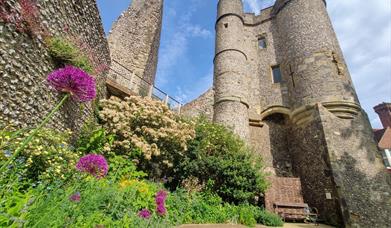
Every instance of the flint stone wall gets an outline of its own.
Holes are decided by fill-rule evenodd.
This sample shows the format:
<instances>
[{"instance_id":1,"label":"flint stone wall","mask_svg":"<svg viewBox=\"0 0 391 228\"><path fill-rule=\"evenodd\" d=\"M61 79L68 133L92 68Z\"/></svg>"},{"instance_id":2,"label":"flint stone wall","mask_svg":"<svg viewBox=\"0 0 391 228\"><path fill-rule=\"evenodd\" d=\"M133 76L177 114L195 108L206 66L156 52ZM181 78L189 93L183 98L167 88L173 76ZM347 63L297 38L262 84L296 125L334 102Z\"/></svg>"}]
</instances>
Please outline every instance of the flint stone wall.
<instances>
[{"instance_id":1,"label":"flint stone wall","mask_svg":"<svg viewBox=\"0 0 391 228\"><path fill-rule=\"evenodd\" d=\"M58 93L50 90L45 82L47 76L56 66L45 45L43 38L30 35L26 33L17 31L14 24L2 22L0 18L0 76L1 80L0 87L0 123L13 125L17 127L34 127L59 101L61 97ZM48 35L75 38L89 47L102 65L110 65L110 57L108 47L96 2L92 0L38 0L37 5L39 9L41 26L46 28ZM65 129L78 130L85 119L93 113L93 108L91 104L79 104L70 100L55 116L53 120L49 125L54 125L58 129ZM95 75L100 98L105 95L105 74ZM7 0L8 7L20 9L16 0Z\"/></svg>"},{"instance_id":2,"label":"flint stone wall","mask_svg":"<svg viewBox=\"0 0 391 228\"><path fill-rule=\"evenodd\" d=\"M212 121L213 119L213 112L214 96L214 92L213 88L211 88L195 100L185 105L181 108L181 114L188 117L192 117L203 116L207 118L208 120Z\"/></svg>"}]
</instances>

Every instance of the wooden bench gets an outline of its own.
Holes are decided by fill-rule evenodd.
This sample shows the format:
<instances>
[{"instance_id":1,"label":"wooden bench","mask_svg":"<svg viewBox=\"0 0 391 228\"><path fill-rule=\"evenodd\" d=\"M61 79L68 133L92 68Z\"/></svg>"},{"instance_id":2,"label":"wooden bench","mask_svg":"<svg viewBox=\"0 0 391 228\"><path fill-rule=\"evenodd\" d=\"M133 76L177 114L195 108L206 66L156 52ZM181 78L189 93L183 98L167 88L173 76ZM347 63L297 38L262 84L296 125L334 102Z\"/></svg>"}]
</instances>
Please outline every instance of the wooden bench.
<instances>
[{"instance_id":1,"label":"wooden bench","mask_svg":"<svg viewBox=\"0 0 391 228\"><path fill-rule=\"evenodd\" d=\"M274 212L282 217L284 221L302 221L317 224L318 212L316 208L311 208L305 203L293 203L279 202L275 202L274 205Z\"/></svg>"}]
</instances>

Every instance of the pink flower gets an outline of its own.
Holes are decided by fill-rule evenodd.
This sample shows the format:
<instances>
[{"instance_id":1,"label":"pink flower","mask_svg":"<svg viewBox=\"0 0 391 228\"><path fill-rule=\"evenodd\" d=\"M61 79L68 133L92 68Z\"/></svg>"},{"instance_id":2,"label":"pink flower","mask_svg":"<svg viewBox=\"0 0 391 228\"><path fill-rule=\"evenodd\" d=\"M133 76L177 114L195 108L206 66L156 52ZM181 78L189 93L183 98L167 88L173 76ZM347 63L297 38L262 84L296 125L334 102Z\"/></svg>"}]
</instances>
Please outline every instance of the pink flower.
<instances>
[{"instance_id":1,"label":"pink flower","mask_svg":"<svg viewBox=\"0 0 391 228\"><path fill-rule=\"evenodd\" d=\"M164 204L167 196L167 192L163 191L165 190L160 190L156 195L155 200L156 204Z\"/></svg>"},{"instance_id":2,"label":"pink flower","mask_svg":"<svg viewBox=\"0 0 391 228\"><path fill-rule=\"evenodd\" d=\"M108 169L108 165L106 159L101 155L91 154L81 157L76 165L76 169L82 172L85 172L90 174L97 178L101 178L107 175Z\"/></svg>"},{"instance_id":3,"label":"pink flower","mask_svg":"<svg viewBox=\"0 0 391 228\"><path fill-rule=\"evenodd\" d=\"M165 215L167 211L165 207L165 201L167 197L167 192L163 191L165 190L160 190L156 195L155 199L156 205L156 210L159 215L163 216Z\"/></svg>"},{"instance_id":4,"label":"pink flower","mask_svg":"<svg viewBox=\"0 0 391 228\"><path fill-rule=\"evenodd\" d=\"M165 215L167 211L164 204L158 204L156 209L157 213L161 216L164 216Z\"/></svg>"},{"instance_id":5,"label":"pink flower","mask_svg":"<svg viewBox=\"0 0 391 228\"><path fill-rule=\"evenodd\" d=\"M76 202L76 203L80 202L81 198L81 196L79 192L78 192L74 194L69 197L70 201Z\"/></svg>"},{"instance_id":6,"label":"pink flower","mask_svg":"<svg viewBox=\"0 0 391 228\"><path fill-rule=\"evenodd\" d=\"M141 210L138 214L138 216L145 219L149 219L151 217L151 213L148 209L145 209Z\"/></svg>"},{"instance_id":7,"label":"pink flower","mask_svg":"<svg viewBox=\"0 0 391 228\"><path fill-rule=\"evenodd\" d=\"M73 66L67 66L52 72L48 77L47 80L50 85L59 92L63 92L71 94L73 99L81 102L85 102L93 100L96 96L96 92L95 79L89 75L89 74L78 68Z\"/></svg>"}]
</instances>

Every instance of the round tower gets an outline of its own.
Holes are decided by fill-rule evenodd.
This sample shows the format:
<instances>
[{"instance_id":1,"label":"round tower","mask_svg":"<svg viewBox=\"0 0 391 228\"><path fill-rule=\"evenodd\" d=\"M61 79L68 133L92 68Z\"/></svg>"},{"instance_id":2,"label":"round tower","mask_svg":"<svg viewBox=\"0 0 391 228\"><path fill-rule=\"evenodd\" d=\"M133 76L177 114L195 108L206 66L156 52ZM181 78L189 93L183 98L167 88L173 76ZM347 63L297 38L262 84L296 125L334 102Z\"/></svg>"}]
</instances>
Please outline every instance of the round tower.
<instances>
[{"instance_id":1,"label":"round tower","mask_svg":"<svg viewBox=\"0 0 391 228\"><path fill-rule=\"evenodd\" d=\"M281 65L285 74L289 76L287 80L290 92L291 105L293 109L293 121L300 123L307 116L308 106L313 104L320 103L338 117L350 119L360 111L357 97L339 45L329 17L327 12L325 0L277 0L273 12L276 17L275 21L279 34L279 53Z\"/></svg>"},{"instance_id":2,"label":"round tower","mask_svg":"<svg viewBox=\"0 0 391 228\"><path fill-rule=\"evenodd\" d=\"M243 13L243 5L241 0L220 0L218 4L218 13L216 25L216 46L214 62L214 86L215 92L214 115L214 121L230 128L243 139L248 139L249 135L248 110L249 106L247 101L248 85L246 79L247 69L246 71L247 57L244 48L244 43L243 36L244 32Z\"/></svg>"}]
</instances>

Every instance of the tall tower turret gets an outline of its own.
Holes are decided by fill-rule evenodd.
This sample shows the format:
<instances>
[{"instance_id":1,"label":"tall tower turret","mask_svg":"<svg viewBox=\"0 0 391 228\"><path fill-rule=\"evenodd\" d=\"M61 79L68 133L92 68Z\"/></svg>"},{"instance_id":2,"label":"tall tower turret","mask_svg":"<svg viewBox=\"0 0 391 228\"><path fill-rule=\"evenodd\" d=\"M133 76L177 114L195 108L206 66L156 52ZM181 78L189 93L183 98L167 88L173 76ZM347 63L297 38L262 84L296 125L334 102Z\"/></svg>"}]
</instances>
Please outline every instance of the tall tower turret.
<instances>
[{"instance_id":1,"label":"tall tower turret","mask_svg":"<svg viewBox=\"0 0 391 228\"><path fill-rule=\"evenodd\" d=\"M360 110L357 97L335 33L328 15L326 7L326 1L322 0L296 0L292 1L282 0L278 0L274 8L273 12L276 16L275 22L278 28L280 48L279 55L285 75L290 75L288 82L290 93L291 106L294 111L293 116L293 120L300 123L305 115L301 115L299 108L308 105L312 105L320 102L333 113L342 118L352 118L352 114L357 114Z\"/></svg>"},{"instance_id":2,"label":"tall tower turret","mask_svg":"<svg viewBox=\"0 0 391 228\"><path fill-rule=\"evenodd\" d=\"M248 110L249 106L247 101L248 95L248 85L245 79L247 72L247 57L244 50L244 35L243 4L241 0L220 0L218 4L218 13L216 25L216 46L214 62L214 84L215 92L214 115L214 121L225 125L229 127L243 139L248 139L249 135Z\"/></svg>"},{"instance_id":3,"label":"tall tower turret","mask_svg":"<svg viewBox=\"0 0 391 228\"><path fill-rule=\"evenodd\" d=\"M333 28L327 12L325 0L277 0L272 13L274 18L273 22L276 29L274 37L277 42L276 55L281 67L285 82L288 86L291 111L290 153L293 155L295 175L301 177L305 201L319 209L322 218L330 223L347 227L386 227L386 224L391 224L390 188L391 178L385 173L383 164L375 144L368 118L360 105Z\"/></svg>"}]
</instances>

